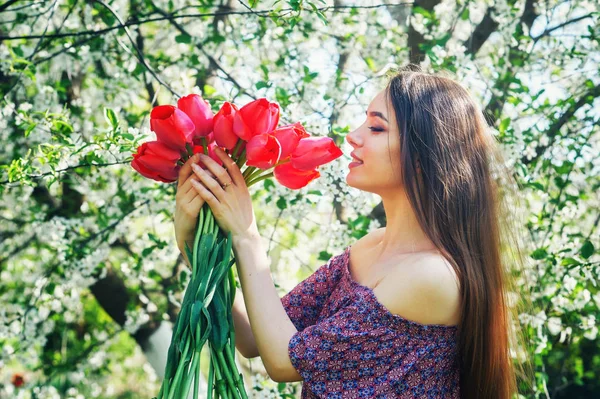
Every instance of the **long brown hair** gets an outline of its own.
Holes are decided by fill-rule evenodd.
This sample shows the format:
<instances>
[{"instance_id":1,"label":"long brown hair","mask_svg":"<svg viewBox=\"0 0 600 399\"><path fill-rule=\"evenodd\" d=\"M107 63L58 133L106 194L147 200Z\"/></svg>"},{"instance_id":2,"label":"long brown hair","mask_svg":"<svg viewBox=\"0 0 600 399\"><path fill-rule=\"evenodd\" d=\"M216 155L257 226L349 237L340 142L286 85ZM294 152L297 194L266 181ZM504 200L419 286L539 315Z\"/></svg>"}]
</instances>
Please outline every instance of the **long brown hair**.
<instances>
[{"instance_id":1,"label":"long brown hair","mask_svg":"<svg viewBox=\"0 0 600 399\"><path fill-rule=\"evenodd\" d=\"M487 125L482 112L466 89L450 77L422 72L418 66L411 64L388 75L386 94L394 109L400 133L401 177L408 197L422 228L452 266L459 278L461 294L461 318L458 328L461 398L511 399L517 392L517 378L526 384L533 380L529 356L514 362L511 353L530 352L525 347L525 332L519 327L517 316L521 309L531 306L527 296L515 289L515 278L523 269L524 259L519 248L521 244L514 212L519 210L509 207L520 203L512 174L503 159L500 147ZM510 304L510 295L517 298L516 303ZM421 176L416 171L418 162Z\"/></svg>"}]
</instances>

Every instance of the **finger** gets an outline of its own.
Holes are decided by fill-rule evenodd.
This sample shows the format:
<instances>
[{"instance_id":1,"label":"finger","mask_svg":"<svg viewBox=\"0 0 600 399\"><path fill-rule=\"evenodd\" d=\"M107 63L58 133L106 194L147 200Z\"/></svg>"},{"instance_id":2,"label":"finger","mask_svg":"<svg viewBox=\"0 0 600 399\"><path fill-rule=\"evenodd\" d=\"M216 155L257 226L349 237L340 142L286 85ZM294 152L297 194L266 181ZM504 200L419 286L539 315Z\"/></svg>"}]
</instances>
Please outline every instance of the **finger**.
<instances>
[{"instance_id":1,"label":"finger","mask_svg":"<svg viewBox=\"0 0 600 399\"><path fill-rule=\"evenodd\" d=\"M192 187L191 180L193 180L200 181L199 177L192 171L192 173L185 182L180 189L182 193L184 196L186 195L193 190L193 185ZM215 176L209 171L205 169L202 169L211 176L211 178L215 179Z\"/></svg>"},{"instance_id":2,"label":"finger","mask_svg":"<svg viewBox=\"0 0 600 399\"><path fill-rule=\"evenodd\" d=\"M205 202L203 198L194 190L193 195L194 193L194 195L191 201L189 202L188 207L189 207L195 211L197 208L198 212Z\"/></svg>"},{"instance_id":3,"label":"finger","mask_svg":"<svg viewBox=\"0 0 600 399\"><path fill-rule=\"evenodd\" d=\"M196 191L191 183L191 180L194 179L198 181L196 176L194 174L193 176L189 178L182 188L182 192L187 189L187 190L184 195L183 193L180 200L178 201L182 204L186 205L192 202L198 195L197 191Z\"/></svg>"},{"instance_id":4,"label":"finger","mask_svg":"<svg viewBox=\"0 0 600 399\"><path fill-rule=\"evenodd\" d=\"M223 162L230 177L235 185L239 185L240 186L245 183L243 175L235 161L224 151L220 147L216 147L214 151L219 157Z\"/></svg>"},{"instance_id":5,"label":"finger","mask_svg":"<svg viewBox=\"0 0 600 399\"><path fill-rule=\"evenodd\" d=\"M196 181L192 181L192 184L194 188L205 202L209 204L210 208L214 210L220 203L217 198L213 195L213 193L202 184L201 183Z\"/></svg>"},{"instance_id":6,"label":"finger","mask_svg":"<svg viewBox=\"0 0 600 399\"><path fill-rule=\"evenodd\" d=\"M228 172L213 159L207 155L201 154L200 157L201 160L206 166L217 178L220 184L223 185L229 183L233 181Z\"/></svg>"},{"instance_id":7,"label":"finger","mask_svg":"<svg viewBox=\"0 0 600 399\"><path fill-rule=\"evenodd\" d=\"M198 166L193 167L193 169L196 174L199 178L202 185L212 193L219 201L219 202L223 202L225 193L220 183L216 180L210 177L207 172ZM193 180L191 184L196 184Z\"/></svg>"},{"instance_id":8,"label":"finger","mask_svg":"<svg viewBox=\"0 0 600 399\"><path fill-rule=\"evenodd\" d=\"M181 168L179 172L178 181L178 190L185 183L187 179L193 172L191 166L193 164L197 162L200 158L199 159L199 154L195 154L187 160Z\"/></svg>"}]
</instances>

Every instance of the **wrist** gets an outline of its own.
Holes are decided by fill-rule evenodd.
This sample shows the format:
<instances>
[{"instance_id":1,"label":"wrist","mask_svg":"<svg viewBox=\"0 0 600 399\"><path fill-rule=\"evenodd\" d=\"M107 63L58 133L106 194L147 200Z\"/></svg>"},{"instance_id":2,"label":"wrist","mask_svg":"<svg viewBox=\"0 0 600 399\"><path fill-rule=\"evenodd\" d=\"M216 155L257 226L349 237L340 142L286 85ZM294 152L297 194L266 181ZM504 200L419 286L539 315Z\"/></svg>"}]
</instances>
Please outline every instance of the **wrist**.
<instances>
[{"instance_id":1,"label":"wrist","mask_svg":"<svg viewBox=\"0 0 600 399\"><path fill-rule=\"evenodd\" d=\"M240 233L232 234L232 240L234 246L238 243L245 242L250 242L258 240L260 240L261 237L256 227L252 227L245 231Z\"/></svg>"}]
</instances>

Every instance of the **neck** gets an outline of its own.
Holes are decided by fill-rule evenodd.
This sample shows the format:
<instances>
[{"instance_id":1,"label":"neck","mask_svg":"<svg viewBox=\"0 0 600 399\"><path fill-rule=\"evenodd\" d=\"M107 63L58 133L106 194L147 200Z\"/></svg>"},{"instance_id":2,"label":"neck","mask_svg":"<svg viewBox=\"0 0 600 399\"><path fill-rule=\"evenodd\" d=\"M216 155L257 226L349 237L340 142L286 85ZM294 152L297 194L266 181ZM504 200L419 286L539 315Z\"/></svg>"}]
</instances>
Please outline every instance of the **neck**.
<instances>
[{"instance_id":1,"label":"neck","mask_svg":"<svg viewBox=\"0 0 600 399\"><path fill-rule=\"evenodd\" d=\"M412 208L404 190L400 190L386 195L382 195L382 199L387 221L385 232L378 245L380 256L384 257L389 256L406 253L412 253L426 251L435 251L436 249L433 243L427 236L419 224L415 213Z\"/></svg>"}]
</instances>

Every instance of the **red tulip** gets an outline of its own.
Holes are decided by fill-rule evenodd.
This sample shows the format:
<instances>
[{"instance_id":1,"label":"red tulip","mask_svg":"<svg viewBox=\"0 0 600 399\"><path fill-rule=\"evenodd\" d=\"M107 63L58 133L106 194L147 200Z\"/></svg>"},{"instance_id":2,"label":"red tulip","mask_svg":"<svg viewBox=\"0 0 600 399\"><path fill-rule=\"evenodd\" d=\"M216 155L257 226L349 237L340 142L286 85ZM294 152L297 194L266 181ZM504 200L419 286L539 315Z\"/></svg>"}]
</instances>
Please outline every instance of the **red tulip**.
<instances>
[{"instance_id":1,"label":"red tulip","mask_svg":"<svg viewBox=\"0 0 600 399\"><path fill-rule=\"evenodd\" d=\"M279 105L273 102L269 102L266 98L260 98L245 105L235 113L233 123L233 130L235 134L243 140L248 141L253 137L259 134L264 134L272 132L276 128L279 121L280 111Z\"/></svg>"},{"instance_id":2,"label":"red tulip","mask_svg":"<svg viewBox=\"0 0 600 399\"><path fill-rule=\"evenodd\" d=\"M305 130L300 122L296 122L296 123L288 125L282 126L274 130L271 134L275 136L279 142L282 148L280 160L284 160L290 156L296 148L301 139L310 136Z\"/></svg>"},{"instance_id":3,"label":"red tulip","mask_svg":"<svg viewBox=\"0 0 600 399\"><path fill-rule=\"evenodd\" d=\"M186 114L192 121L195 127L194 138L207 136L213 129L213 112L208 102L199 95L197 94L190 94L179 99L177 104L178 108Z\"/></svg>"},{"instance_id":4,"label":"red tulip","mask_svg":"<svg viewBox=\"0 0 600 399\"><path fill-rule=\"evenodd\" d=\"M214 122L213 131L215 140L219 146L227 148L228 150L232 150L238 142L239 138L233 131L233 123L234 117L238 110L237 106L229 102L225 102L214 117Z\"/></svg>"},{"instance_id":5,"label":"red tulip","mask_svg":"<svg viewBox=\"0 0 600 399\"><path fill-rule=\"evenodd\" d=\"M319 166L327 163L339 157L344 153L337 147L331 138L327 137L309 137L301 139L291 157L291 163L295 168L303 170L312 170Z\"/></svg>"},{"instance_id":6,"label":"red tulip","mask_svg":"<svg viewBox=\"0 0 600 399\"><path fill-rule=\"evenodd\" d=\"M151 112L150 124L151 130L155 132L158 140L159 141L174 149L186 151L186 142L191 144L195 128L194 123L184 112L171 105L161 105L153 108Z\"/></svg>"},{"instance_id":7,"label":"red tulip","mask_svg":"<svg viewBox=\"0 0 600 399\"><path fill-rule=\"evenodd\" d=\"M144 143L137 148L137 153L133 155L132 167L145 177L162 182L172 182L177 180L180 167L177 162L181 157L179 151L171 149L163 143L158 141L152 141Z\"/></svg>"},{"instance_id":8,"label":"red tulip","mask_svg":"<svg viewBox=\"0 0 600 399\"><path fill-rule=\"evenodd\" d=\"M299 189L305 186L313 180L320 177L320 173L317 169L311 170L303 170L297 169L289 162L276 166L273 171L274 176L279 183L288 188L293 189Z\"/></svg>"},{"instance_id":9,"label":"red tulip","mask_svg":"<svg viewBox=\"0 0 600 399\"><path fill-rule=\"evenodd\" d=\"M246 145L246 155L247 159L246 164L249 166L257 167L261 169L268 169L274 166L279 161L281 152L281 147L275 136L268 134L260 134L253 137Z\"/></svg>"},{"instance_id":10,"label":"red tulip","mask_svg":"<svg viewBox=\"0 0 600 399\"><path fill-rule=\"evenodd\" d=\"M214 143L209 143L208 148L208 156L211 158L220 165L222 166L223 162L218 156L215 152L215 148L218 147L216 143L212 142ZM199 153L205 154L204 147L200 145L193 147L193 152L194 154ZM207 169L207 168L201 160L197 162L202 168Z\"/></svg>"}]
</instances>

